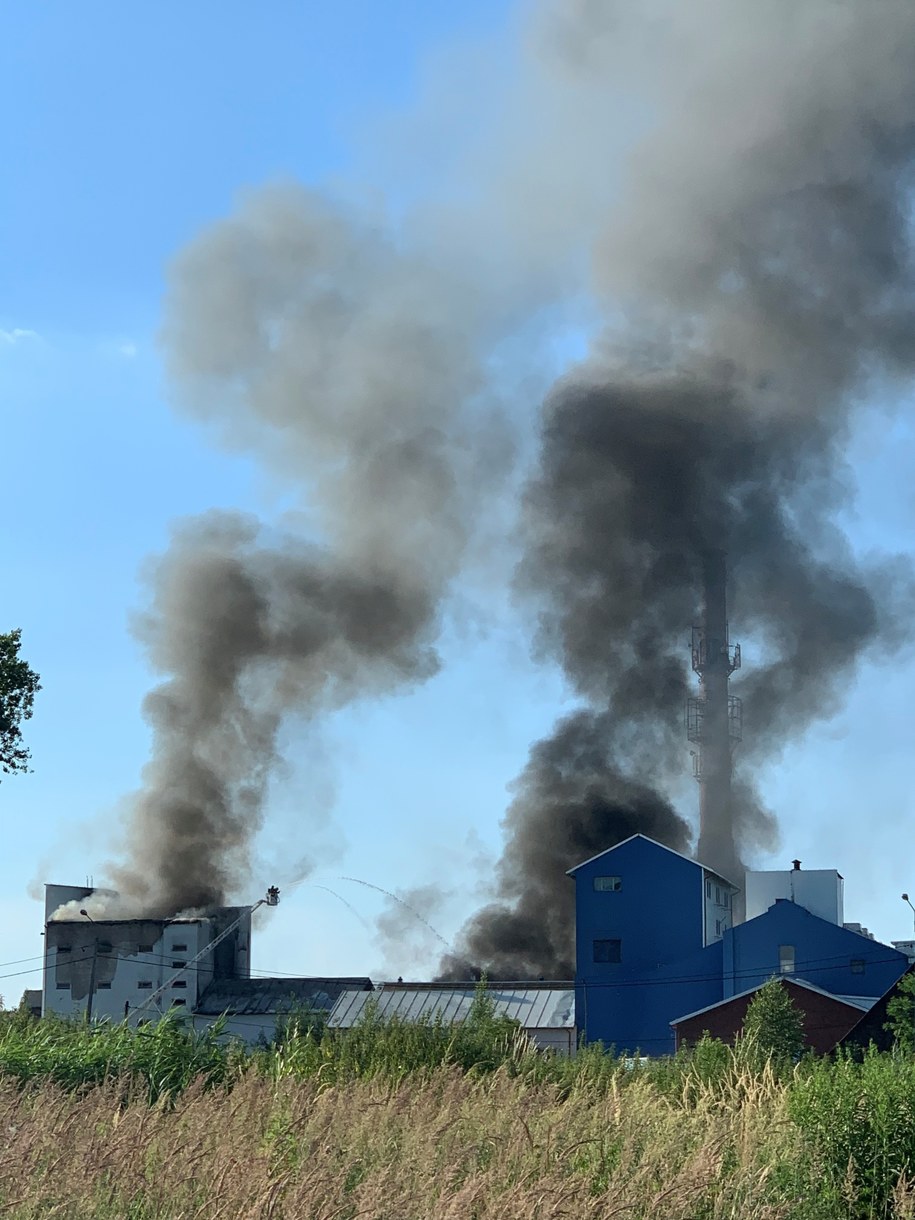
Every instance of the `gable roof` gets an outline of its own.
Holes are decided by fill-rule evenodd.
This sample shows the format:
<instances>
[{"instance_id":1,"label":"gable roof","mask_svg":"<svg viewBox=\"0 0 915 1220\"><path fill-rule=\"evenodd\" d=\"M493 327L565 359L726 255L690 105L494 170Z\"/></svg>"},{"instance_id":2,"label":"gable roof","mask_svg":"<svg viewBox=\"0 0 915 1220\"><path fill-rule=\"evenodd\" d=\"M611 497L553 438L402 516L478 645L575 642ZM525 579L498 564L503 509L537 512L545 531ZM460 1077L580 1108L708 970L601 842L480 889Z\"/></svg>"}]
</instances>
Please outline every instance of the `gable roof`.
<instances>
[{"instance_id":1,"label":"gable roof","mask_svg":"<svg viewBox=\"0 0 915 1220\"><path fill-rule=\"evenodd\" d=\"M840 1046L856 1046L864 1049L872 1042L880 1050L890 1050L893 1044L893 1037L891 1032L885 1028L888 1016L887 1009L889 1001L898 994L902 979L915 972L915 964L911 964L888 990L874 1004L870 1010L863 1015L841 1040Z\"/></svg>"},{"instance_id":2,"label":"gable roof","mask_svg":"<svg viewBox=\"0 0 915 1220\"><path fill-rule=\"evenodd\" d=\"M796 986L828 998L849 1008L856 1009L863 1014L868 1012L878 1001L878 997L865 997L846 995L838 995L827 991L801 978L781 976L778 980L788 986ZM710 1005L672 1020L669 1025L675 1026L711 1011L717 1009L758 992L765 984L761 983Z\"/></svg>"},{"instance_id":3,"label":"gable roof","mask_svg":"<svg viewBox=\"0 0 915 1220\"><path fill-rule=\"evenodd\" d=\"M709 868L701 863L639 832L630 836L608 848L581 862L567 871L566 875L574 876L579 870L635 840L640 839L655 847L663 850L712 875L731 887L735 892L739 892L739 887L716 871Z\"/></svg>"}]
</instances>

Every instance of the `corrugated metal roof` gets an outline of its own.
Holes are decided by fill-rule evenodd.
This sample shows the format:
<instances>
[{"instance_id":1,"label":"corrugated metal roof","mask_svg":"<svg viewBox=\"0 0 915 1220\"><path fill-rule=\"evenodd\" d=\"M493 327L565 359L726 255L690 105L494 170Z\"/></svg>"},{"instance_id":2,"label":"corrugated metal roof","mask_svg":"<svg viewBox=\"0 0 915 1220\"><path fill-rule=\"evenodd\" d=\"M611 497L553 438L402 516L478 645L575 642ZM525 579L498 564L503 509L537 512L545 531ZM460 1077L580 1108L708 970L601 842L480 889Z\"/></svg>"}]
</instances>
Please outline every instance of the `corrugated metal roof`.
<instances>
[{"instance_id":1,"label":"corrugated metal roof","mask_svg":"<svg viewBox=\"0 0 915 1220\"><path fill-rule=\"evenodd\" d=\"M462 987L458 986L412 987L405 985L383 986L371 993L355 990L344 991L331 1011L328 1022L331 1027L348 1028L358 1021L368 1000L375 1002L379 1016L385 1020L394 1017L408 1021L441 1019L448 1023L463 1021L469 1013L476 991L473 985ZM526 987L522 984L517 987L488 987L488 994L493 1002L496 1015L508 1017L518 1021L525 1029L574 1029L574 987Z\"/></svg>"},{"instance_id":2,"label":"corrugated metal roof","mask_svg":"<svg viewBox=\"0 0 915 1220\"><path fill-rule=\"evenodd\" d=\"M262 978L217 980L206 987L194 1011L204 1015L285 1013L299 1006L329 1012L342 993L367 994L373 986L369 978Z\"/></svg>"}]
</instances>

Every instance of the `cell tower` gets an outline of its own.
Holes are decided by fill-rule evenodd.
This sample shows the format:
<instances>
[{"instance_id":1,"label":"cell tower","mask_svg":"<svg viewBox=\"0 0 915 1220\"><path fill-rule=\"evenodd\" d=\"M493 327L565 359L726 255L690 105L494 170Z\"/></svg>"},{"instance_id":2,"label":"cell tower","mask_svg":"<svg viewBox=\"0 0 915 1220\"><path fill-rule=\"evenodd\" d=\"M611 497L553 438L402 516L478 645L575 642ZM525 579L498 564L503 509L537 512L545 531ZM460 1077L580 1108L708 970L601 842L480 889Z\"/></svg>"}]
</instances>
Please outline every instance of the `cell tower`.
<instances>
[{"instance_id":1,"label":"cell tower","mask_svg":"<svg viewBox=\"0 0 915 1220\"><path fill-rule=\"evenodd\" d=\"M729 678L741 665L740 645L729 644L726 598L727 569L725 551L712 549L703 555L703 615L701 625L692 629L692 666L699 678L701 689L699 696L687 700L687 738L698 747L693 753L694 774L700 785L700 829L697 852L697 859L728 879L736 879L738 864L734 838L731 798L733 751L742 738L742 705L740 699L729 694Z\"/></svg>"}]
</instances>

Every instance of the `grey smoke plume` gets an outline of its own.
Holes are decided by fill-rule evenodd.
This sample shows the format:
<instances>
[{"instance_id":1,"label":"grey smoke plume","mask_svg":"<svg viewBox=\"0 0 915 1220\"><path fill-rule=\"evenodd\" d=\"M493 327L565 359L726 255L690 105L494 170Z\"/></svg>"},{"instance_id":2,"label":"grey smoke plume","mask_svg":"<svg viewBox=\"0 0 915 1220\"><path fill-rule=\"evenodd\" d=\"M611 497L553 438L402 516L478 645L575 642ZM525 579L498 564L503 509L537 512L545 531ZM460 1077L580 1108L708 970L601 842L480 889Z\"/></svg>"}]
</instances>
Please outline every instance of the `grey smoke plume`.
<instances>
[{"instance_id":1,"label":"grey smoke plume","mask_svg":"<svg viewBox=\"0 0 915 1220\"><path fill-rule=\"evenodd\" d=\"M296 536L270 535L250 519L215 513L183 525L153 575L152 608L138 628L154 668L166 678L147 698L144 710L153 732L153 754L128 816L128 859L113 872L119 891L145 913L161 914L222 903L247 879L251 841L260 825L267 785L277 763L277 734L285 714L308 716L357 698L380 695L434 674L439 605L467 546L473 504L486 494L487 470L505 449L497 443L478 453L474 433L498 437L483 396L474 329L461 323L467 312L461 288L391 245L377 232L302 189L282 188L261 193L190 246L173 267L164 336L166 358L177 396L190 412L216 426L225 442L251 449L301 490L303 503Z\"/></svg>"},{"instance_id":2,"label":"grey smoke plume","mask_svg":"<svg viewBox=\"0 0 915 1220\"><path fill-rule=\"evenodd\" d=\"M595 252L596 276L618 319L589 363L565 377L546 401L539 464L527 487L520 587L540 608L539 646L559 663L589 710L562 722L550 739L535 746L506 819L507 845L498 871L499 899L466 924L460 946L468 961L495 974L569 974L572 968L572 891L564 869L639 829L678 850L687 846L686 828L667 803L683 765L682 711L688 688L684 630L698 619L701 553L710 546L727 548L735 583L730 615L762 655L741 681L748 737L733 808L742 848L771 840L774 825L753 789L751 764L833 711L862 652L901 631L900 594L910 591L909 573L856 560L833 520L850 494L844 454L854 409L865 395L911 374L915 363L915 307L909 195L915 145L915 9L907 4L709 0L639 4L583 2L552 7L570 77L620 73L636 88L641 77L644 134L625 165L617 205ZM722 856L705 861L727 873L740 863Z\"/></svg>"}]
</instances>

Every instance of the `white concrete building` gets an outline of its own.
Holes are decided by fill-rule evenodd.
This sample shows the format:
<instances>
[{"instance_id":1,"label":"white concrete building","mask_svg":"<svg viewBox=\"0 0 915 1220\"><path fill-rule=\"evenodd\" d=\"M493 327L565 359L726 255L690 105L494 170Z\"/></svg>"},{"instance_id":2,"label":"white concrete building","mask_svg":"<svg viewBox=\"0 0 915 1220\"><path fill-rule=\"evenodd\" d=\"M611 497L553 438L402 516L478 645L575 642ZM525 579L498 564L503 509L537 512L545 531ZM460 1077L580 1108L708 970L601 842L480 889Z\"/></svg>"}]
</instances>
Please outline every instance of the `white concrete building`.
<instances>
[{"instance_id":1,"label":"white concrete building","mask_svg":"<svg viewBox=\"0 0 915 1220\"><path fill-rule=\"evenodd\" d=\"M251 907L222 908L207 916L166 919L95 919L79 914L79 905L97 892L91 887L45 886L45 958L41 1013L70 1017L89 1014L96 1019L141 1021L153 1019L170 1009L195 1010L208 987L219 979L248 979L250 972ZM210 951L206 948L229 928L233 930ZM51 918L64 906L66 918Z\"/></svg>"}]
</instances>

